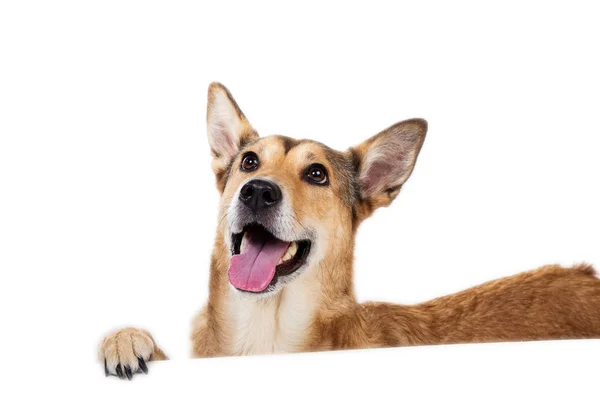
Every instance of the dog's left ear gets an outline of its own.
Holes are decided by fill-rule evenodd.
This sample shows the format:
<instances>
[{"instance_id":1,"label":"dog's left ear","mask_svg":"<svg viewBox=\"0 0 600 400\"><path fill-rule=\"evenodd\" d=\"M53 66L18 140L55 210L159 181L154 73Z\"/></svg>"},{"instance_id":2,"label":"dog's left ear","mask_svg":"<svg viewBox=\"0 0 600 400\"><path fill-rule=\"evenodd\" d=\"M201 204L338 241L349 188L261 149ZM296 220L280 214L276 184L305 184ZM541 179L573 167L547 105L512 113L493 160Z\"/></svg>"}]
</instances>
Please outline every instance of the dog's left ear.
<instances>
[{"instance_id":1,"label":"dog's left ear","mask_svg":"<svg viewBox=\"0 0 600 400\"><path fill-rule=\"evenodd\" d=\"M216 82L212 82L209 87L208 94L207 117L207 127L208 139L213 159L212 164L213 171L217 179L217 186L222 193L225 185L226 173L232 160L244 145L255 140L259 137L257 133L252 127L238 106L231 94L225 86Z\"/></svg>"},{"instance_id":2,"label":"dog's left ear","mask_svg":"<svg viewBox=\"0 0 600 400\"><path fill-rule=\"evenodd\" d=\"M424 141L427 130L427 122L422 119L412 119L397 123L350 150L357 168L358 180L360 191L360 203L357 208L361 215L359 216L361 220L369 216L376 208L389 205L398 194L401 188L412 172L418 155Z\"/></svg>"}]
</instances>

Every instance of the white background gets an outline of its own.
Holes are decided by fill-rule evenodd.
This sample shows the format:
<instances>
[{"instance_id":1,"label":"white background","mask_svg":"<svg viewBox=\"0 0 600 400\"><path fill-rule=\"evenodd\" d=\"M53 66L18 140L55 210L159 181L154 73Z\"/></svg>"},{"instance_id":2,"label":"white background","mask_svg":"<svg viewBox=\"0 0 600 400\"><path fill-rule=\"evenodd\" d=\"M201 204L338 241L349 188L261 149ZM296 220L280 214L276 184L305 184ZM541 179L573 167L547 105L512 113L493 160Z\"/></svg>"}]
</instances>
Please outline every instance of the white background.
<instances>
[{"instance_id":1,"label":"white background","mask_svg":"<svg viewBox=\"0 0 600 400\"><path fill-rule=\"evenodd\" d=\"M0 4L0 225L1 389L14 398L54 393L63 398L168 396L196 398L229 394L263 398L354 394L412 398L424 396L565 396L597 398L599 341L455 346L189 361L189 322L206 300L209 256L216 225L217 194L211 170L205 127L206 89L214 79L227 85L252 123L262 135L275 133L315 139L342 150L402 119L422 116L429 121L429 133L414 173L393 206L377 212L359 230L356 252L356 286L359 299L414 303L548 263L599 262L600 78L598 11L582 3L424 2L391 5L338 3L264 4L105 1L101 2L49 2L5 1ZM98 341L111 329L128 325L146 327L174 361L151 364L149 376L136 376L132 383L106 378L95 360Z\"/></svg>"}]
</instances>

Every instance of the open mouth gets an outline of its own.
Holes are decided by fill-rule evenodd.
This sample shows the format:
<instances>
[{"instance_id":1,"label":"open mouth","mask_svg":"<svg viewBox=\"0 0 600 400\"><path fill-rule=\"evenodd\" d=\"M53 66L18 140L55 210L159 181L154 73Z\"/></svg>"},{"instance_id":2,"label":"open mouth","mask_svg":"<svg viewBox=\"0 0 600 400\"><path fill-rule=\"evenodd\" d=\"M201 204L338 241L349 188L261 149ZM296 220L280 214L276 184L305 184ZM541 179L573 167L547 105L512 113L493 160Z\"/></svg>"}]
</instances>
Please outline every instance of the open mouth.
<instances>
[{"instance_id":1,"label":"open mouth","mask_svg":"<svg viewBox=\"0 0 600 400\"><path fill-rule=\"evenodd\" d=\"M228 273L230 283L238 290L257 293L270 291L276 284L278 279L292 274L303 265L309 252L311 244L309 240L294 241L290 242L280 240L262 226L257 224L249 224L240 233L232 235L232 255Z\"/></svg>"}]
</instances>

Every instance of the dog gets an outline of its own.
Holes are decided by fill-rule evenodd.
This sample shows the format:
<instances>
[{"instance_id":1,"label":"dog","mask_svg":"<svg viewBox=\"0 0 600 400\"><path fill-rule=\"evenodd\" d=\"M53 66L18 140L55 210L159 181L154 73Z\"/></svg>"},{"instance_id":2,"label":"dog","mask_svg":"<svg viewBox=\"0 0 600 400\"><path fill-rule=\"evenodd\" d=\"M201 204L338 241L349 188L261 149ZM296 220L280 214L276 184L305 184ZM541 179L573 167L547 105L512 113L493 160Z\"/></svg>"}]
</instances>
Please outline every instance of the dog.
<instances>
[{"instance_id":1,"label":"dog","mask_svg":"<svg viewBox=\"0 0 600 400\"><path fill-rule=\"evenodd\" d=\"M208 303L194 319L191 337L194 357L208 357L437 344L579 338L600 338L600 282L591 266L583 264L568 268L552 265L480 285L458 293L411 306L374 302L357 304L353 287L353 253L355 236L359 225L377 209L391 204L412 172L426 135L427 123L422 119L411 119L393 125L355 147L341 153L313 140L298 140L283 136L259 137L226 87L213 82L208 90L207 127L213 169L220 198L217 232L212 253ZM168 359L149 332L136 328L126 328L108 335L101 343L99 356L107 374L131 379L135 372L148 372L147 361Z\"/></svg>"}]
</instances>

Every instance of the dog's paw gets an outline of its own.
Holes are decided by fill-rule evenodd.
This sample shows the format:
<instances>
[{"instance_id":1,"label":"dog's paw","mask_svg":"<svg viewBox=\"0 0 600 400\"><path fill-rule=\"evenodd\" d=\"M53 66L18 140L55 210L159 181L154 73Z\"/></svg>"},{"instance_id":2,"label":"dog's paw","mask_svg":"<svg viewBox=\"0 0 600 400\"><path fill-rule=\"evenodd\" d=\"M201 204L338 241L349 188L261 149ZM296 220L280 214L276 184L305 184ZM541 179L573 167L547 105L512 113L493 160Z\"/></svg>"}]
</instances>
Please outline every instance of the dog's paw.
<instances>
[{"instance_id":1,"label":"dog's paw","mask_svg":"<svg viewBox=\"0 0 600 400\"><path fill-rule=\"evenodd\" d=\"M154 342L150 334L144 330L136 328L125 328L112 333L105 337L100 346L99 355L100 361L103 362L106 376L111 375L116 375L122 379L126 378L131 380L134 373L142 371L147 374L148 370L146 363L152 356L155 347Z\"/></svg>"}]
</instances>

